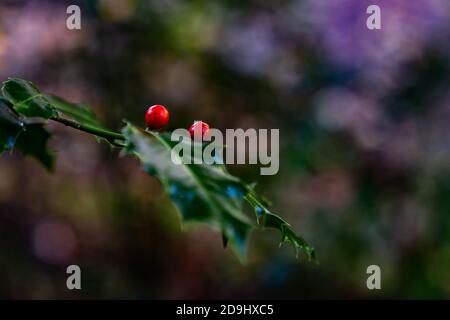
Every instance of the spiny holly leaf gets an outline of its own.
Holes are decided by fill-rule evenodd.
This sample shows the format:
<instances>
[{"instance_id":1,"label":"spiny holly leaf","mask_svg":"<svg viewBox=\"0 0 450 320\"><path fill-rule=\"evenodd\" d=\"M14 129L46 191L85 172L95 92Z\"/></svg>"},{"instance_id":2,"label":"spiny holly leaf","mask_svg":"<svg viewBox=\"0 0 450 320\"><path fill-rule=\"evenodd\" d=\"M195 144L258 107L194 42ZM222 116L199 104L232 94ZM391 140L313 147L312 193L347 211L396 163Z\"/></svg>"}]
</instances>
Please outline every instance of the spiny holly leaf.
<instances>
[{"instance_id":1,"label":"spiny holly leaf","mask_svg":"<svg viewBox=\"0 0 450 320\"><path fill-rule=\"evenodd\" d=\"M122 130L126 140L126 151L137 156L142 163L144 168L148 173L157 177L160 181L180 212L184 222L204 222L221 231L228 240L232 248L242 260L246 258L246 242L249 231L252 226L248 218L244 215L242 207L245 190L238 179L230 175L217 166L198 164L184 165L186 164L177 165L171 161L171 151L176 143L171 141L169 135L144 131L130 124Z\"/></svg>"},{"instance_id":2,"label":"spiny holly leaf","mask_svg":"<svg viewBox=\"0 0 450 320\"><path fill-rule=\"evenodd\" d=\"M9 102L2 97L0 97L0 154L5 150L11 150L14 146L17 137L23 129L23 124L16 112L12 108Z\"/></svg>"},{"instance_id":3,"label":"spiny holly leaf","mask_svg":"<svg viewBox=\"0 0 450 320\"><path fill-rule=\"evenodd\" d=\"M53 156L47 147L47 142L50 137L50 133L45 130L42 123L35 123L29 120L23 119L13 110L9 102L2 97L0 97L0 153L5 150L11 150L15 148L19 150L25 155L32 156L42 163L48 170L52 170L53 166Z\"/></svg>"},{"instance_id":4,"label":"spiny holly leaf","mask_svg":"<svg viewBox=\"0 0 450 320\"><path fill-rule=\"evenodd\" d=\"M250 189L245 198L249 204L253 207L257 219L260 225L266 228L271 228L278 229L281 233L280 245L286 242L290 242L294 248L296 256L299 256L300 251L303 251L307 257L309 261L313 261L317 262L317 259L315 249L306 242L303 237L297 235L288 223L280 217L269 210L263 200L251 189Z\"/></svg>"},{"instance_id":5,"label":"spiny holly leaf","mask_svg":"<svg viewBox=\"0 0 450 320\"><path fill-rule=\"evenodd\" d=\"M28 81L20 79L11 78L3 83L2 90L4 97L12 103L15 110L19 113L29 117L38 117L46 119L56 115L56 110L52 107L47 99L37 88L34 84Z\"/></svg>"},{"instance_id":6,"label":"spiny holly leaf","mask_svg":"<svg viewBox=\"0 0 450 320\"><path fill-rule=\"evenodd\" d=\"M283 219L269 211L266 201L255 193L253 188L227 172L224 165L188 164L175 164L171 157L171 151L178 142L171 141L169 134L164 134L144 131L128 123L123 131L126 141L126 151L137 156L141 161L145 170L150 174L156 176L162 183L186 222L202 222L210 224L222 232L222 237L224 246L230 243L232 248L238 253L241 259L245 258L246 246L249 230L253 226L248 220L243 211L243 201L246 200L250 204L257 214L257 220L261 226L280 230L282 237L281 242L291 242L295 249L297 255L302 249L310 260L315 260L315 253L313 248L309 246L303 238L297 235Z\"/></svg>"}]
</instances>

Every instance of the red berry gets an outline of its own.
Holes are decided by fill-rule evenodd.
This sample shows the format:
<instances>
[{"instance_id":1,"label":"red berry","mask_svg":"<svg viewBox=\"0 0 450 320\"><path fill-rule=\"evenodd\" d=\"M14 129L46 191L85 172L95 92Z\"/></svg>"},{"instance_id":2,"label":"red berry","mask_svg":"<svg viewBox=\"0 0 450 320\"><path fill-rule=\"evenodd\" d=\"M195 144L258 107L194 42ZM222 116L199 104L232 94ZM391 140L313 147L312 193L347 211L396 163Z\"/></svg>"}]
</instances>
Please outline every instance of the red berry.
<instances>
[{"instance_id":1,"label":"red berry","mask_svg":"<svg viewBox=\"0 0 450 320\"><path fill-rule=\"evenodd\" d=\"M163 127L168 123L169 119L169 113L167 109L163 106L161 105L153 105L147 110L145 119L146 121L147 127L151 129L159 129Z\"/></svg>"},{"instance_id":2,"label":"red berry","mask_svg":"<svg viewBox=\"0 0 450 320\"><path fill-rule=\"evenodd\" d=\"M197 131L200 132L197 134L201 133L201 138L202 140L204 136L207 132L208 132L210 128L208 124L204 122L200 121L195 121L191 127L189 128L189 132L191 136L192 139L194 139L196 130ZM201 139L196 139L196 140L200 140Z\"/></svg>"}]
</instances>

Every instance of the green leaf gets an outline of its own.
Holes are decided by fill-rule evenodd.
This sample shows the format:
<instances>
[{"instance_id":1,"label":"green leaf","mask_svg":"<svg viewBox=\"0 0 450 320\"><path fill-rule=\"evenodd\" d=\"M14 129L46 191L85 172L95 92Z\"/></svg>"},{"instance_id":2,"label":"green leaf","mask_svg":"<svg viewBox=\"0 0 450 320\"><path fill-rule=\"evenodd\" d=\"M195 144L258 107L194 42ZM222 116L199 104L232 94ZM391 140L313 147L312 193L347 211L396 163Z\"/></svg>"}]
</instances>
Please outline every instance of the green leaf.
<instances>
[{"instance_id":1,"label":"green leaf","mask_svg":"<svg viewBox=\"0 0 450 320\"><path fill-rule=\"evenodd\" d=\"M3 83L2 90L4 97L12 103L15 110L22 115L29 117L38 117L46 119L56 115L56 110L52 107L47 99L37 88L34 84L28 81L21 79L10 78Z\"/></svg>"},{"instance_id":2,"label":"green leaf","mask_svg":"<svg viewBox=\"0 0 450 320\"><path fill-rule=\"evenodd\" d=\"M264 202L251 188L245 197L248 203L253 207L257 220L262 227L269 228L273 228L279 230L281 233L280 245L286 242L291 243L295 251L297 258L302 250L304 252L309 261L317 262L316 250L308 244L303 237L297 235L291 228L290 224L277 215L270 211Z\"/></svg>"},{"instance_id":3,"label":"green leaf","mask_svg":"<svg viewBox=\"0 0 450 320\"><path fill-rule=\"evenodd\" d=\"M43 126L43 124L37 123L31 123L25 125L24 129L21 134L17 138L15 147L21 151L24 155L33 157L46 167L49 171L53 171L54 161L54 156L52 152L48 149L47 144L48 140L50 139L51 135Z\"/></svg>"},{"instance_id":4,"label":"green leaf","mask_svg":"<svg viewBox=\"0 0 450 320\"><path fill-rule=\"evenodd\" d=\"M71 103L57 96L44 94L32 83L23 79L11 78L3 83L2 91L4 95L12 104L14 110L24 116L47 119L52 119L77 128L83 127L83 130L94 134L97 132L105 132L112 133L104 128L104 126L99 123L94 112L85 104ZM110 143L114 142L104 139ZM96 136L100 140L100 136Z\"/></svg>"},{"instance_id":5,"label":"green leaf","mask_svg":"<svg viewBox=\"0 0 450 320\"><path fill-rule=\"evenodd\" d=\"M81 124L98 127L102 127L98 121L94 112L85 104L75 103L71 103L59 97L42 93L32 82L21 79L11 78L3 83L2 91L5 97L13 104L13 108L19 113L29 117L38 117L46 119L60 115L76 121Z\"/></svg>"},{"instance_id":6,"label":"green leaf","mask_svg":"<svg viewBox=\"0 0 450 320\"><path fill-rule=\"evenodd\" d=\"M73 120L77 123L82 125L87 128L97 130L107 130L97 119L96 115L88 105L81 103L71 103L59 97L52 95L45 95L51 105L57 110L60 116L62 115L64 119L69 119ZM105 141L112 146L111 141L100 137L96 136L98 142Z\"/></svg>"},{"instance_id":7,"label":"green leaf","mask_svg":"<svg viewBox=\"0 0 450 320\"><path fill-rule=\"evenodd\" d=\"M247 216L244 215L242 207L245 190L239 180L225 172L219 166L197 165L175 165L171 159L171 150L175 143L171 141L169 135L144 131L132 125L128 124L123 131L126 141L126 151L137 156L141 161L145 171L159 179L180 213L185 222L203 222L221 231L228 242L241 259L246 258L246 244L249 231L252 226Z\"/></svg>"},{"instance_id":8,"label":"green leaf","mask_svg":"<svg viewBox=\"0 0 450 320\"><path fill-rule=\"evenodd\" d=\"M65 116L74 120L81 124L89 125L100 128L104 128L97 119L95 114L88 105L80 103L72 103L68 102L61 98L53 95L46 95L47 100L49 101L50 105L61 113Z\"/></svg>"},{"instance_id":9,"label":"green leaf","mask_svg":"<svg viewBox=\"0 0 450 320\"><path fill-rule=\"evenodd\" d=\"M5 150L11 150L14 146L17 137L23 129L23 124L16 112L12 108L11 104L7 100L0 96L0 154Z\"/></svg>"},{"instance_id":10,"label":"green leaf","mask_svg":"<svg viewBox=\"0 0 450 320\"><path fill-rule=\"evenodd\" d=\"M255 226L249 221L243 210L243 201L247 201L257 213L257 221L264 227L278 229L281 233L283 242L291 242L297 254L303 249L309 260L315 260L315 252L302 237L298 236L283 219L269 211L263 198L257 195L251 186L244 183L238 178L228 173L224 165L186 164L176 165L171 158L171 150L178 142L170 141L170 134L145 131L129 124L122 131L126 140L126 152L139 158L146 172L158 178L176 206L185 222L201 222L209 224L221 232L224 246L229 244L243 261L246 256L246 245L250 229Z\"/></svg>"},{"instance_id":11,"label":"green leaf","mask_svg":"<svg viewBox=\"0 0 450 320\"><path fill-rule=\"evenodd\" d=\"M50 133L47 132L41 123L34 123L28 120L22 119L15 111L8 100L0 96L0 153L6 150L13 150L13 148L20 150L25 155L31 156L35 158L45 166L49 170L53 170L53 156L47 147L47 142L50 137Z\"/></svg>"}]
</instances>

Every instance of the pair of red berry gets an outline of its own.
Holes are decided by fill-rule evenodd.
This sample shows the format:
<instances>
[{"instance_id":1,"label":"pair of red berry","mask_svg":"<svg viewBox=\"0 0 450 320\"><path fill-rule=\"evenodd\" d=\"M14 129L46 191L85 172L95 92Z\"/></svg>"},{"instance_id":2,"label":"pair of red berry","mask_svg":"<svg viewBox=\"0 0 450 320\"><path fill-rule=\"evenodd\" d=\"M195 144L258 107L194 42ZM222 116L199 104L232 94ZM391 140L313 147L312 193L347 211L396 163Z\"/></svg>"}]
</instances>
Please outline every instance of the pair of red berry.
<instances>
[{"instance_id":1,"label":"pair of red berry","mask_svg":"<svg viewBox=\"0 0 450 320\"><path fill-rule=\"evenodd\" d=\"M148 128L153 129L159 129L165 126L169 121L169 112L164 106L160 105L153 105L147 110L145 119ZM197 130L201 129L202 139L204 135L209 129L209 125L202 121L195 121L188 130L192 138L194 138L194 134Z\"/></svg>"}]
</instances>

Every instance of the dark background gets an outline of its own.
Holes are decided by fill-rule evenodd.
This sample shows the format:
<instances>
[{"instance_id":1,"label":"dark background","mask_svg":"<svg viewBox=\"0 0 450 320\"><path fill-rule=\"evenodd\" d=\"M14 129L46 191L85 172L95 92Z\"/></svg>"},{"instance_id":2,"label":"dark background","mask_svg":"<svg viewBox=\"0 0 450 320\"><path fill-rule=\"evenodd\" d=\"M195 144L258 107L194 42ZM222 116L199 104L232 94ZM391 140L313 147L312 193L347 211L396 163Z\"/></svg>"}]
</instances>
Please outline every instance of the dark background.
<instances>
[{"instance_id":1,"label":"dark background","mask_svg":"<svg viewBox=\"0 0 450 320\"><path fill-rule=\"evenodd\" d=\"M249 244L249 262L243 266L229 249L223 251L220 236L204 226L181 230L179 216L156 180L143 173L138 162L130 157L121 157L88 135L55 124L50 126L54 136L50 144L57 153L56 173L50 174L35 161L15 153L0 156L0 298L43 298L363 298L448 298L450 294L450 64L450 4L448 0L372 0L236 1L127 0L105 1L1 1L0 6L0 80L18 76L33 81L45 92L57 94L73 102L88 102L107 126L119 130L125 118L143 126L146 107L160 102L171 110L170 128L189 127L193 120L202 119L215 128L280 128L280 172L274 176L260 176L258 166L233 166L229 169L246 180L258 182L258 191L273 200L274 210L287 219L318 250L320 266L296 259L289 245L279 248L277 231L254 231ZM82 14L82 31L68 31L65 25L67 4L79 4ZM66 290L66 266L77 263L82 269L82 291ZM382 267L382 290L369 291L366 287L366 267L374 263ZM369 31L366 27L366 7L371 4L381 5L382 30Z\"/></svg>"}]
</instances>

